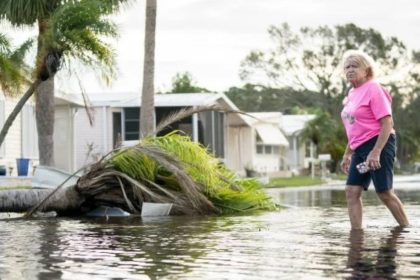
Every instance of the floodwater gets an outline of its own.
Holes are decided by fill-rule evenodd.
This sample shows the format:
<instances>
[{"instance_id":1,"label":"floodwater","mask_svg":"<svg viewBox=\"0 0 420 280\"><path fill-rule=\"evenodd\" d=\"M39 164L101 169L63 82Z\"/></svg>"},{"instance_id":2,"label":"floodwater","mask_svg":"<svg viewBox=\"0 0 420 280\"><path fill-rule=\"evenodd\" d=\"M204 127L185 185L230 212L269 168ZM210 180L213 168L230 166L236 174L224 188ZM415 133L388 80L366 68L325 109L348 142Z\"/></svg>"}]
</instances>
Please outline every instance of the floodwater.
<instances>
[{"instance_id":1,"label":"floodwater","mask_svg":"<svg viewBox=\"0 0 420 280\"><path fill-rule=\"evenodd\" d=\"M420 183L405 182L400 190L397 185L398 193L404 203L412 225L405 229L398 228L390 213L379 202L373 191L364 193L365 230L361 232L350 232L348 223L343 191L338 187L305 188L270 191L276 201L287 206L284 210L254 215L219 217L170 217L142 219L137 217L123 218L91 218L75 219L48 217L26 220L2 213L0 217L0 279L243 279L420 279L420 187Z\"/></svg>"}]
</instances>

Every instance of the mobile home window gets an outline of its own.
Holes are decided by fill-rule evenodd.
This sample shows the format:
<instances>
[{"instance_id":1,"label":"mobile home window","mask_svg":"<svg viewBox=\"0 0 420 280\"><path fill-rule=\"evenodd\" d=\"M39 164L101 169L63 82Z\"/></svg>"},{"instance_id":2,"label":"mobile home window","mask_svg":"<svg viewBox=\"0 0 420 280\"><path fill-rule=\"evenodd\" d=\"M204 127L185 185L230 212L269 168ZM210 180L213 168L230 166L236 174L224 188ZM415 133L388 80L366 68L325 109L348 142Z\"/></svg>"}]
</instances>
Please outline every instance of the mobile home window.
<instances>
[{"instance_id":1,"label":"mobile home window","mask_svg":"<svg viewBox=\"0 0 420 280\"><path fill-rule=\"evenodd\" d=\"M138 108L124 108L124 140L128 141L129 140L138 140L139 138L139 127L140 109Z\"/></svg>"},{"instance_id":2,"label":"mobile home window","mask_svg":"<svg viewBox=\"0 0 420 280\"><path fill-rule=\"evenodd\" d=\"M272 154L272 146L270 145L265 145L264 148L264 153L267 154Z\"/></svg>"},{"instance_id":3,"label":"mobile home window","mask_svg":"<svg viewBox=\"0 0 420 280\"><path fill-rule=\"evenodd\" d=\"M273 155L277 155L280 154L280 146L275 145L271 145L257 144L256 147L256 153L259 154Z\"/></svg>"}]
</instances>

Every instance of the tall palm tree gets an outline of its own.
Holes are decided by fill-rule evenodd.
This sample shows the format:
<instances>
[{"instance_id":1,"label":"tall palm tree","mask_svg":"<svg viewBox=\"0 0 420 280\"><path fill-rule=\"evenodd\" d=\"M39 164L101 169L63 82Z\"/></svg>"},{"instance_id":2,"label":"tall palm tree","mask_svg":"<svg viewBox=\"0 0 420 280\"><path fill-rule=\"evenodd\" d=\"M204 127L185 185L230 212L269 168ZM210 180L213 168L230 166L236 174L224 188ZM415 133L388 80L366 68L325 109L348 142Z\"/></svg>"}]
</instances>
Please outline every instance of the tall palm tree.
<instances>
[{"instance_id":1,"label":"tall palm tree","mask_svg":"<svg viewBox=\"0 0 420 280\"><path fill-rule=\"evenodd\" d=\"M37 124L40 161L41 165L54 165L53 142L54 114L54 76L63 64L74 58L79 60L88 65L100 70L104 76L109 78L113 72L113 54L110 47L99 36L117 36L116 27L104 17L114 12L123 3L128 0L1 0L0 5L0 19L5 19L15 26L37 25L38 29L37 46L38 44L33 81L28 90L22 97L19 103L6 122L0 135L0 143L3 141L8 129L13 121L25 103L35 91L36 95L36 118Z\"/></svg>"},{"instance_id":2,"label":"tall palm tree","mask_svg":"<svg viewBox=\"0 0 420 280\"><path fill-rule=\"evenodd\" d=\"M156 22L157 4L157 0L146 0L146 16L145 29L144 52L143 82L141 102L140 123L140 137L151 134L153 132L155 123L154 94L154 81L155 59L155 38Z\"/></svg>"}]
</instances>

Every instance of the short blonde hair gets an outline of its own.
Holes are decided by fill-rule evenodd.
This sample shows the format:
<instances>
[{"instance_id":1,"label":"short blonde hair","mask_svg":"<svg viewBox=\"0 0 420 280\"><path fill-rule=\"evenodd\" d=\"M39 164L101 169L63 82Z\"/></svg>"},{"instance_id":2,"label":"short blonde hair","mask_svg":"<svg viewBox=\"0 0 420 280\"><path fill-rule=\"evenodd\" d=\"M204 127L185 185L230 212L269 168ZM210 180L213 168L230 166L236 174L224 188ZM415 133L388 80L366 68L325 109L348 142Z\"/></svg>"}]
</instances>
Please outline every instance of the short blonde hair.
<instances>
[{"instance_id":1,"label":"short blonde hair","mask_svg":"<svg viewBox=\"0 0 420 280\"><path fill-rule=\"evenodd\" d=\"M359 65L363 67L367 70L367 78L372 80L375 76L376 71L375 70L375 63L373 59L367 54L364 52L360 50L349 50L344 53L343 58L342 65L344 70L345 63L350 60L355 62Z\"/></svg>"}]
</instances>

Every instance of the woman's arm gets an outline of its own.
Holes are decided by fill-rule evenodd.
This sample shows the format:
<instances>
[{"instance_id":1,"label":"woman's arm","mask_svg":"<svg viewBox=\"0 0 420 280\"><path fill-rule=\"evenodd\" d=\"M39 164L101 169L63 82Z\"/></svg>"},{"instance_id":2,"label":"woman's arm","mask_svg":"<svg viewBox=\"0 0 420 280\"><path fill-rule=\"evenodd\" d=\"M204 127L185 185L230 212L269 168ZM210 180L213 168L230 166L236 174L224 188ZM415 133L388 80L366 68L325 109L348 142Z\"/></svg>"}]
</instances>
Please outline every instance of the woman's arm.
<instances>
[{"instance_id":1,"label":"woman's arm","mask_svg":"<svg viewBox=\"0 0 420 280\"><path fill-rule=\"evenodd\" d=\"M350 148L348 144L347 144L343 158L341 162L340 166L342 170L345 174L348 174L349 168L351 163L351 159L353 152Z\"/></svg>"},{"instance_id":2,"label":"woman's arm","mask_svg":"<svg viewBox=\"0 0 420 280\"><path fill-rule=\"evenodd\" d=\"M369 154L367 158L366 162L369 167L374 170L378 169L381 167L380 162L380 155L383 148L388 140L389 137L393 128L393 121L392 116L387 116L380 119L381 126L381 130L375 145L371 152Z\"/></svg>"}]
</instances>

